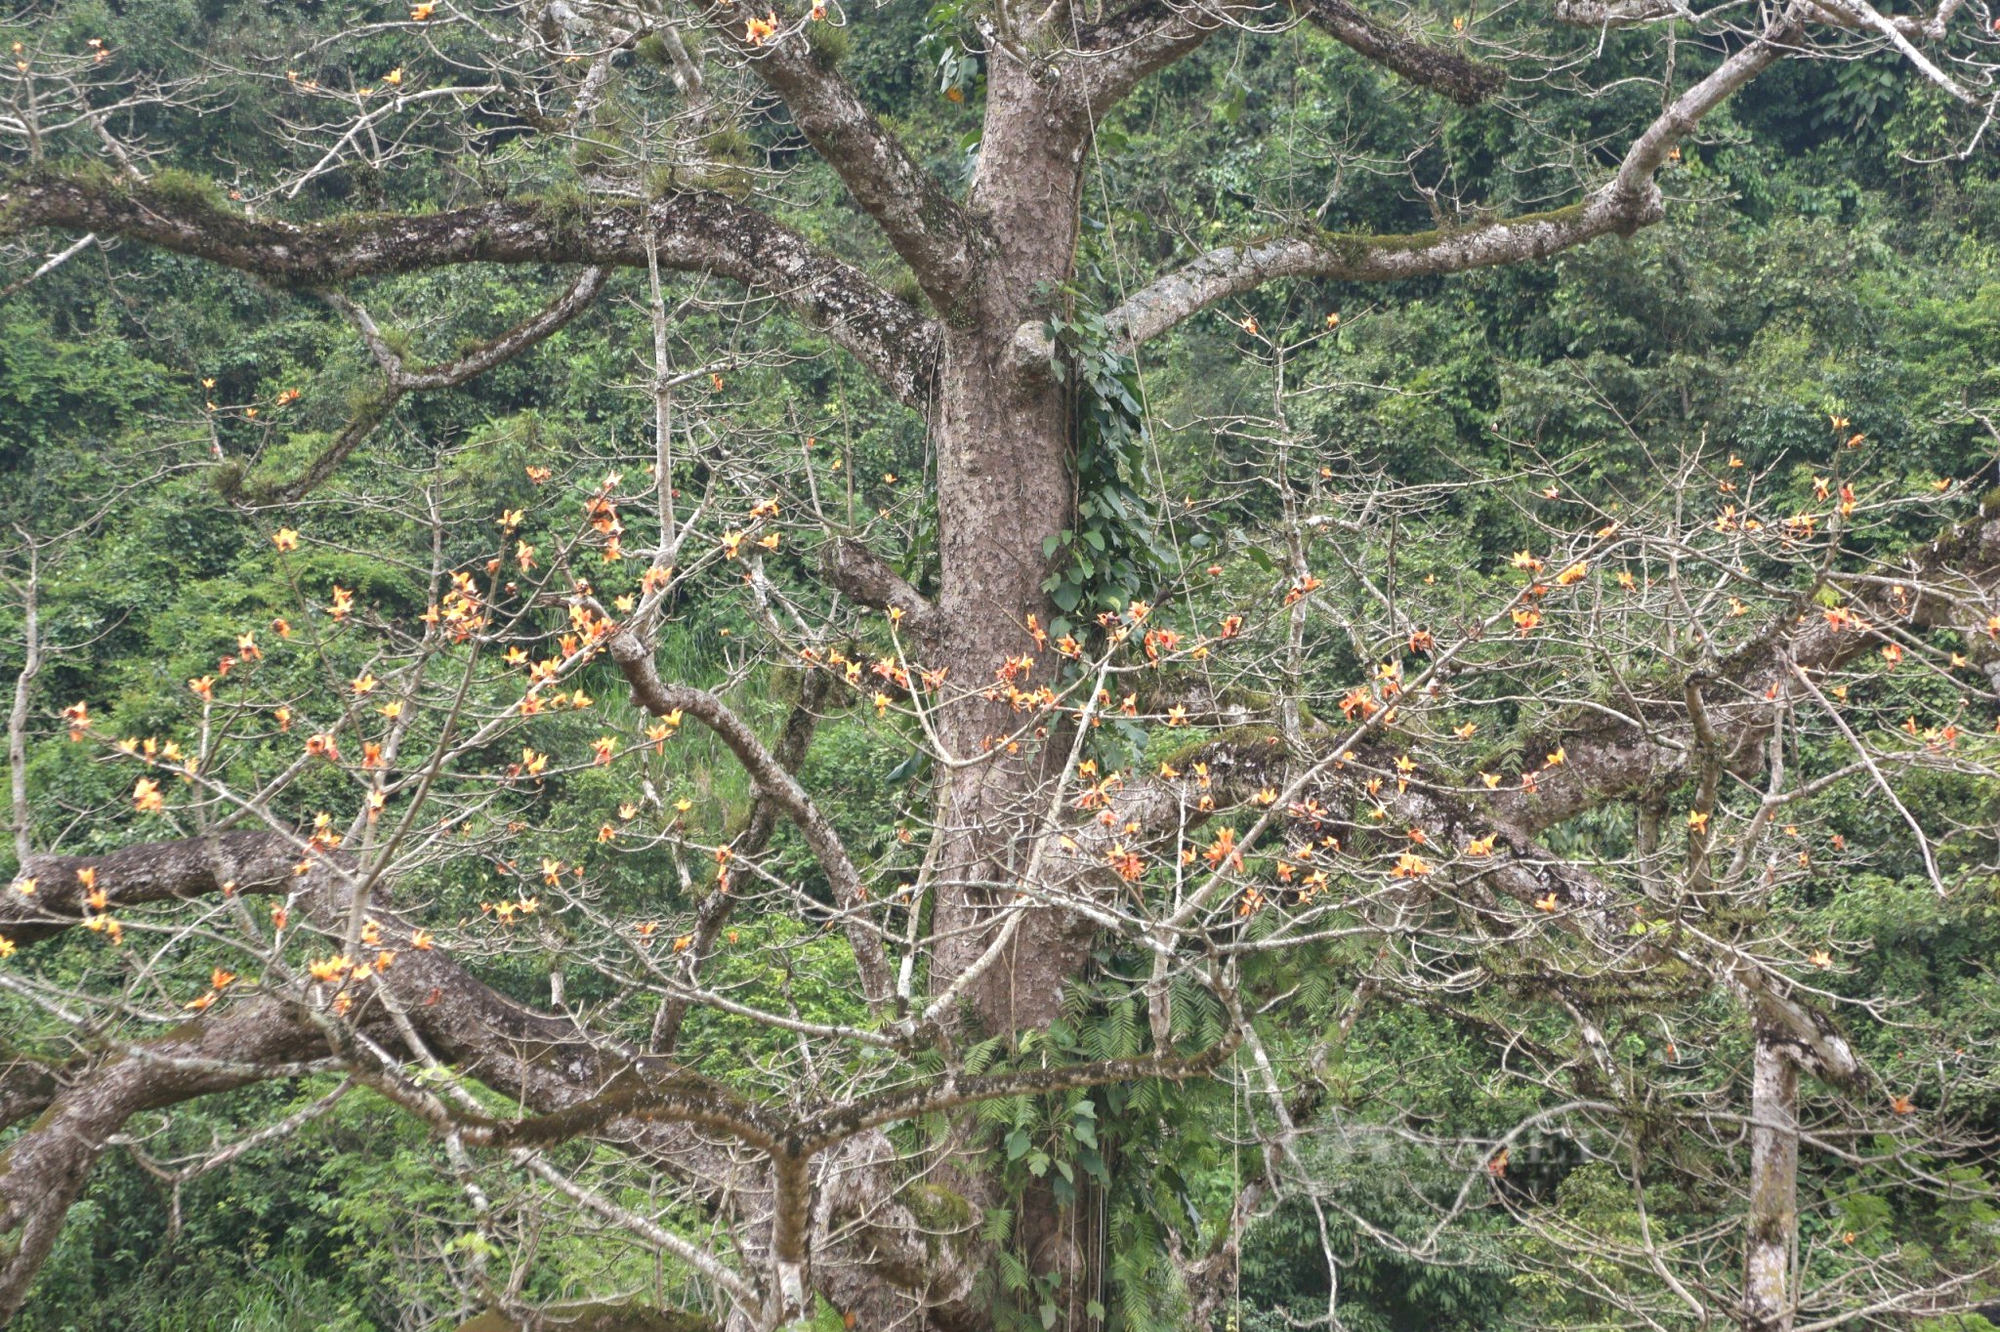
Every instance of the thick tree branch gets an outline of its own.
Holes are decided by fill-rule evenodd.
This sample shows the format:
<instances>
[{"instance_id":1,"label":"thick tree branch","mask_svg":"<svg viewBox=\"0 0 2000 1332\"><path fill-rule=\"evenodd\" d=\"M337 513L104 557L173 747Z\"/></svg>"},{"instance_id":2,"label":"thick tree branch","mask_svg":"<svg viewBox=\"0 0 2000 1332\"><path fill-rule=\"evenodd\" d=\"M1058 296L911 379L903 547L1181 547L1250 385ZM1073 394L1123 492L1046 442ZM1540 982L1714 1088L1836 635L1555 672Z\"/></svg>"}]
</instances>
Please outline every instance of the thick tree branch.
<instances>
[{"instance_id":1,"label":"thick tree branch","mask_svg":"<svg viewBox=\"0 0 2000 1332\"><path fill-rule=\"evenodd\" d=\"M236 1002L141 1048L143 1059L120 1059L98 1073L43 1073L16 1060L0 1084L9 1107L27 1107L47 1096L48 1113L0 1158L0 1210L0 1251L0 1319L8 1297L19 1300L54 1235L30 1228L34 1245L19 1249L8 1242L10 1228L56 1226L107 1135L133 1113L275 1076L268 1065L329 1056L323 1027L275 1018L277 1004L258 999ZM610 1093L637 1095L685 1077L676 1065L581 1031L570 1018L538 1014L495 992L442 952L415 944L410 928L382 903L374 913L398 962L357 986L352 1019L385 1049L403 1050L405 1021L434 1057L538 1113L557 1115ZM52 889L38 909L7 901L16 935L40 938L77 923L76 870L94 867L109 910L146 902L190 900L233 884L236 892L297 891L296 910L336 938L345 927L351 887L324 866L295 876L296 841L282 834L240 834L130 847L103 857L38 857L32 869ZM684 1124L637 1120L602 1124L602 1135L715 1200L755 1193L738 1162ZM60 1171L75 1171L74 1187L60 1205L41 1201ZM79 1140L68 1117L83 1116L94 1128Z\"/></svg>"},{"instance_id":2,"label":"thick tree branch","mask_svg":"<svg viewBox=\"0 0 2000 1332\"><path fill-rule=\"evenodd\" d=\"M983 235L959 203L907 151L868 108L850 83L818 56L803 30L759 46L747 42L741 25L721 28L721 34L783 101L800 131L843 181L856 202L877 223L945 322L956 325L969 320Z\"/></svg>"},{"instance_id":3,"label":"thick tree branch","mask_svg":"<svg viewBox=\"0 0 2000 1332\"><path fill-rule=\"evenodd\" d=\"M1397 32L1373 19L1347 0L1292 0L1298 11L1311 23L1361 55L1393 71L1410 82L1440 94L1463 106L1475 106L1503 87L1507 76L1501 68L1467 59L1456 51Z\"/></svg>"},{"instance_id":4,"label":"thick tree branch","mask_svg":"<svg viewBox=\"0 0 2000 1332\"><path fill-rule=\"evenodd\" d=\"M1134 294L1107 314L1107 322L1134 346L1161 335L1206 308L1280 279L1305 277L1360 282L1382 282L1440 275L1543 258L1609 234L1629 235L1661 218L1663 209L1655 191L1628 198L1608 188L1571 207L1455 229L1396 236L1323 234L1289 237L1212 250Z\"/></svg>"},{"instance_id":5,"label":"thick tree branch","mask_svg":"<svg viewBox=\"0 0 2000 1332\"><path fill-rule=\"evenodd\" d=\"M1427 844L1450 856L1475 839L1499 833L1488 856L1465 860L1451 872L1460 886L1533 908L1553 896L1563 909L1559 924L1589 939L1607 975L1622 963L1642 967L1655 954L1694 968L1725 987L1766 1029L1781 1034L1793 1061L1827 1082L1857 1091L1869 1085L1868 1074L1833 1021L1789 994L1781 978L1725 942L1694 933L1671 945L1627 932L1630 916L1619 911L1615 890L1589 870L1551 852L1470 799L1411 776L1397 783L1396 753L1383 745L1345 745L1343 763L1325 766L1307 794L1319 803L1325 824L1341 829L1343 845L1354 845L1362 808L1380 805L1388 814L1383 826L1422 829ZM1245 780L1255 781L1283 761L1261 738L1216 740L1186 762L1206 762L1215 777L1211 792L1220 806L1243 799ZM1120 807L1120 815L1159 818L1163 810L1153 801ZM1312 841L1330 828L1311 821L1300 830ZM1171 823L1199 821L1182 810L1174 812Z\"/></svg>"},{"instance_id":6,"label":"thick tree branch","mask_svg":"<svg viewBox=\"0 0 2000 1332\"><path fill-rule=\"evenodd\" d=\"M0 1131L9 1128L25 1119L38 1115L52 1103L63 1087L62 1066L54 1062L35 1058L18 1051L7 1051L0 1054L5 1061L0 1067Z\"/></svg>"},{"instance_id":7,"label":"thick tree branch","mask_svg":"<svg viewBox=\"0 0 2000 1332\"><path fill-rule=\"evenodd\" d=\"M1227 2L1179 4L1169 0L1140 0L1081 32L1077 47L1089 57L1080 63L1081 95L1093 121L1107 113L1147 76L1191 54L1234 17L1242 17L1252 6Z\"/></svg>"},{"instance_id":8,"label":"thick tree branch","mask_svg":"<svg viewBox=\"0 0 2000 1332\"><path fill-rule=\"evenodd\" d=\"M1686 7L1675 0L1559 0L1552 11L1557 22L1577 26L1618 28L1641 25L1688 14Z\"/></svg>"},{"instance_id":9,"label":"thick tree branch","mask_svg":"<svg viewBox=\"0 0 2000 1332\"><path fill-rule=\"evenodd\" d=\"M1768 696L1793 684L1793 667L1823 675L1881 647L1884 638L1861 625L1966 628L1972 649L2000 663L2000 656L1983 633L1990 597L2000 589L2000 520L1982 517L1961 524L1909 556L1905 597L1896 596L1894 578L1854 584L1855 595L1841 616L1826 616L1816 604L1784 613L1766 632L1723 662L1705 690L1704 709L1724 771L1746 771L1760 764L1772 717ZM1518 835L1529 838L1606 802L1673 786L1689 776L1699 745L1683 684L1673 683L1654 694L1616 699L1616 713L1594 712L1580 720L1526 738L1529 749L1564 747L1566 763L1539 774L1536 791L1498 790L1484 799L1498 821Z\"/></svg>"},{"instance_id":10,"label":"thick tree branch","mask_svg":"<svg viewBox=\"0 0 2000 1332\"><path fill-rule=\"evenodd\" d=\"M1745 1241L1745 1269L1741 1311L1743 1332L1790 1332L1797 1294L1790 1289L1796 1251L1798 1143L1798 1070L1785 1055L1782 1035L1754 1022L1751 1103L1749 1205Z\"/></svg>"},{"instance_id":11,"label":"thick tree branch","mask_svg":"<svg viewBox=\"0 0 2000 1332\"><path fill-rule=\"evenodd\" d=\"M104 898L106 912L164 901L189 900L229 890L247 894L281 892L297 881L294 870L301 857L303 842L271 832L232 832L212 836L140 844L98 856L33 856L21 866L21 875L34 881L33 893L0 893L0 933L18 945L40 941L84 922L89 890L78 871L88 871Z\"/></svg>"},{"instance_id":12,"label":"thick tree branch","mask_svg":"<svg viewBox=\"0 0 2000 1332\"><path fill-rule=\"evenodd\" d=\"M83 173L29 170L16 173L0 191L0 231L45 227L121 236L233 267L285 285L320 288L357 278L414 272L467 263L539 264L643 267L650 228L662 267L724 277L775 298L861 359L904 404L922 409L930 402L937 332L931 320L783 224L717 194L679 191L650 204L590 201L579 205L528 200L506 200L428 214L375 214L304 226L242 215L212 201L151 185Z\"/></svg>"},{"instance_id":13,"label":"thick tree branch","mask_svg":"<svg viewBox=\"0 0 2000 1332\"><path fill-rule=\"evenodd\" d=\"M935 1083L867 1098L818 1112L793 1130L803 1149L816 1152L863 1131L911 1118L1004 1097L1031 1095L1152 1079L1181 1081L1206 1075L1226 1061L1242 1041L1242 1024L1237 1021L1217 1044L1192 1056L1180 1057L1169 1051L1155 1051L1147 1055L979 1076L966 1076L949 1073Z\"/></svg>"},{"instance_id":14,"label":"thick tree branch","mask_svg":"<svg viewBox=\"0 0 2000 1332\"><path fill-rule=\"evenodd\" d=\"M1663 207L1654 177L1670 151L1714 108L1780 58L1801 31L1796 5L1704 79L1688 89L1633 142L1613 179L1578 203L1559 210L1407 236L1367 236L1320 233L1215 249L1147 286L1107 314L1107 322L1133 346L1164 333L1205 308L1278 279L1305 277L1374 282L1433 276L1542 258L1608 234L1629 235L1663 217Z\"/></svg>"},{"instance_id":15,"label":"thick tree branch","mask_svg":"<svg viewBox=\"0 0 2000 1332\"><path fill-rule=\"evenodd\" d=\"M1460 874L1525 907L1554 896L1565 910L1562 924L1590 938L1604 964L1614 965L1622 958L1637 962L1657 954L1685 964L1721 983L1767 1029L1781 1035L1795 1061L1829 1083L1859 1090L1868 1086L1868 1075L1834 1022L1787 993L1783 982L1765 967L1726 943L1691 932L1684 939L1664 944L1651 935L1633 936L1626 931L1630 916L1618 911L1614 889L1594 874L1502 825L1503 836L1490 858L1468 863ZM1382 801L1396 825L1423 828L1433 845L1455 850L1494 830L1494 819L1465 798L1412 780L1406 791L1364 796L1366 776L1393 772L1393 757L1386 749L1357 753L1358 765L1337 771L1326 793L1330 807L1354 808L1361 799Z\"/></svg>"},{"instance_id":16,"label":"thick tree branch","mask_svg":"<svg viewBox=\"0 0 2000 1332\"><path fill-rule=\"evenodd\" d=\"M1255 23L1271 15L1255 0L1227 0L1182 4L1167 0L1142 0L1083 30L1077 46L1089 56L1077 74L1093 119L1106 113L1144 78L1193 52L1218 30L1228 25ZM1290 0L1292 12L1359 54L1387 68L1411 82L1468 106L1480 103L1504 86L1506 75L1499 67L1474 61L1450 49L1398 32L1370 17L1347 0Z\"/></svg>"},{"instance_id":17,"label":"thick tree branch","mask_svg":"<svg viewBox=\"0 0 2000 1332\"><path fill-rule=\"evenodd\" d=\"M857 603L886 612L892 608L901 612L902 629L926 641L935 633L934 612L929 600L858 540L837 536L822 546L821 566L824 579Z\"/></svg>"},{"instance_id":18,"label":"thick tree branch","mask_svg":"<svg viewBox=\"0 0 2000 1332\"><path fill-rule=\"evenodd\" d=\"M118 1058L54 1097L39 1123L0 1154L0 1325L19 1311L33 1277L54 1244L68 1210L76 1200L110 1136L133 1115L203 1095L244 1086L270 1076L263 1066L325 1053L317 1031L294 1010L273 1002L258 1002L216 1019L185 1027Z\"/></svg>"}]
</instances>

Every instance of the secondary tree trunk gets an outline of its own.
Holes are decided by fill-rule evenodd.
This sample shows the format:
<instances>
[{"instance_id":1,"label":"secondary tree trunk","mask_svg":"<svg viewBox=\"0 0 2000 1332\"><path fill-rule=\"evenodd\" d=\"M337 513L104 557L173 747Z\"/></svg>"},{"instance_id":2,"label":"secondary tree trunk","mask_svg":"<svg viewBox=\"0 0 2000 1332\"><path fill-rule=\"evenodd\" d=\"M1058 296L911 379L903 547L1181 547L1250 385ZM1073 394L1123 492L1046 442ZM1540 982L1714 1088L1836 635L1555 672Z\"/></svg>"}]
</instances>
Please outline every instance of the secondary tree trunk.
<instances>
[{"instance_id":1,"label":"secondary tree trunk","mask_svg":"<svg viewBox=\"0 0 2000 1332\"><path fill-rule=\"evenodd\" d=\"M1797 1099L1798 1070L1775 1034L1759 1023L1755 1033L1752 1090L1751 1165L1741 1325L1745 1332L1791 1332L1795 1301L1790 1283L1796 1239L1798 1142Z\"/></svg>"}]
</instances>

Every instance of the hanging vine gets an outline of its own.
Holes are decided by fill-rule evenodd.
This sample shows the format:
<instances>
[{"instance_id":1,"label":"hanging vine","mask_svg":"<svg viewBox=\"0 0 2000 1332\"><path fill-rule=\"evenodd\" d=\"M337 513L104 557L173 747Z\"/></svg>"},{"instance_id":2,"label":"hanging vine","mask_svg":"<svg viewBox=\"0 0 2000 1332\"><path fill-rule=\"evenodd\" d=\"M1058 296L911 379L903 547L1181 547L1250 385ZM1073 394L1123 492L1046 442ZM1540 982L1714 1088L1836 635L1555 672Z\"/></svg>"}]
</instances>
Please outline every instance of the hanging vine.
<instances>
[{"instance_id":1,"label":"hanging vine","mask_svg":"<svg viewBox=\"0 0 2000 1332\"><path fill-rule=\"evenodd\" d=\"M1046 329L1057 350L1055 365L1074 395L1072 416L1076 491L1075 525L1045 540L1043 553L1053 566L1043 586L1064 616L1086 622L1100 611L1124 609L1132 601L1148 597L1167 576L1173 561L1157 540L1158 508L1132 484L1143 466L1147 438L1133 357L1115 347L1103 317L1091 313L1072 319L1052 318ZM1070 632L1074 626L1066 619L1051 627L1055 633Z\"/></svg>"}]
</instances>

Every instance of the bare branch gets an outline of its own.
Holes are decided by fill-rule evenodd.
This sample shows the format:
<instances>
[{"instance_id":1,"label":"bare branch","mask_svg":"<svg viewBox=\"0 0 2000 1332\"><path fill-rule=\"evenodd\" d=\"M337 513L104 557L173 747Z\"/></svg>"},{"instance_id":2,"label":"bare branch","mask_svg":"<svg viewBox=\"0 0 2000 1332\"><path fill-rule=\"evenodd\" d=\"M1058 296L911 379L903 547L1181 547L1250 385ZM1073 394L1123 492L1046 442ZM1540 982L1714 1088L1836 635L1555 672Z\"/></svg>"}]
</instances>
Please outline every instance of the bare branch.
<instances>
[{"instance_id":1,"label":"bare branch","mask_svg":"<svg viewBox=\"0 0 2000 1332\"><path fill-rule=\"evenodd\" d=\"M252 497L255 501L282 503L300 499L330 478L344 460L367 439L406 393L457 387L518 356L561 329L591 305L602 290L608 270L594 266L583 271L569 288L536 314L490 342L453 361L412 370L389 343L363 307L339 293L326 293L327 302L351 319L385 374L384 390L367 401L320 454L293 480L274 486L259 486Z\"/></svg>"},{"instance_id":2,"label":"bare branch","mask_svg":"<svg viewBox=\"0 0 2000 1332\"><path fill-rule=\"evenodd\" d=\"M711 693L683 686L666 684L659 677L652 652L629 630L612 638L611 653L631 685L634 703L657 716L686 713L695 717L720 737L770 800L797 826L830 881L845 916L845 929L860 971L864 994L871 1008L879 1011L891 999L893 974L879 936L862 913L866 896L858 872L833 826L802 787L739 717Z\"/></svg>"}]
</instances>

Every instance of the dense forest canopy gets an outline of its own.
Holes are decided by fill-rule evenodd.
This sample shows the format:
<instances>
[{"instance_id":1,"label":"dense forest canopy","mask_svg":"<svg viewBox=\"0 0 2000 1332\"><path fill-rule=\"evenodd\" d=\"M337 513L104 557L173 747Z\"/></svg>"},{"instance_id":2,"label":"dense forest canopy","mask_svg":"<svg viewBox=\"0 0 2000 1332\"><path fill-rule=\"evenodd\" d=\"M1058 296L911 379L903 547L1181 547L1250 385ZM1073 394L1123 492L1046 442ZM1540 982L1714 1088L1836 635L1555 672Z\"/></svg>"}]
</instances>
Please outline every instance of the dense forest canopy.
<instances>
[{"instance_id":1,"label":"dense forest canopy","mask_svg":"<svg viewBox=\"0 0 2000 1332\"><path fill-rule=\"evenodd\" d=\"M23 1329L1094 1332L1607 1328L1979 1332L2000 1318L2000 341L1999 16L1978 0L1901 13L1863 0L1568 0L1492 7L1292 0L410 3L57 0L13 12L0 77L0 679L11 685L0 897L0 1324Z\"/></svg>"}]
</instances>

